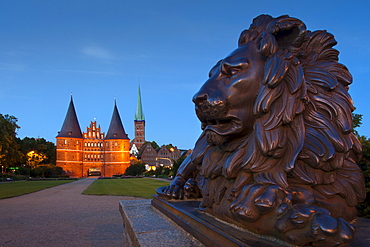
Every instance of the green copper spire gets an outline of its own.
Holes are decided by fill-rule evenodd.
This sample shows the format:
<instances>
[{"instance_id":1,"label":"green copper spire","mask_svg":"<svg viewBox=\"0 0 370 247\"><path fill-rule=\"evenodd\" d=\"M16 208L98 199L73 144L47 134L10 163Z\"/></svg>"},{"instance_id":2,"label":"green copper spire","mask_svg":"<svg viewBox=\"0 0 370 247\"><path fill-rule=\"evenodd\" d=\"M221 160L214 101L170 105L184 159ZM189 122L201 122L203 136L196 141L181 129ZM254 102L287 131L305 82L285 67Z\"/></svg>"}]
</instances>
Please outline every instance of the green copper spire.
<instances>
[{"instance_id":1,"label":"green copper spire","mask_svg":"<svg viewBox=\"0 0 370 247\"><path fill-rule=\"evenodd\" d=\"M138 95L137 108L136 110L135 119L133 120L138 121L144 121L145 119L142 108L141 95L140 86L139 84L138 91Z\"/></svg>"}]
</instances>

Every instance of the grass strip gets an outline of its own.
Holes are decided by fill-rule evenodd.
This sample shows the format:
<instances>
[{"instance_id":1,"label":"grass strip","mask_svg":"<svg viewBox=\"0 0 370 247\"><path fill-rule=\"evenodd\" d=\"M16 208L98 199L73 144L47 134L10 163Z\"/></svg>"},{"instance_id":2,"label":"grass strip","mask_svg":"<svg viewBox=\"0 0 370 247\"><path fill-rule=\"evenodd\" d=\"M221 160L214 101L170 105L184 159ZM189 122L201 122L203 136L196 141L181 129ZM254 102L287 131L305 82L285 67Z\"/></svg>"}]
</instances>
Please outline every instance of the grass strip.
<instances>
[{"instance_id":1,"label":"grass strip","mask_svg":"<svg viewBox=\"0 0 370 247\"><path fill-rule=\"evenodd\" d=\"M93 182L82 194L89 195L109 195L126 196L141 197L151 199L153 194L155 194L155 190L159 187L166 186L170 184L168 182L147 178L130 178L128 179L99 179Z\"/></svg>"},{"instance_id":2,"label":"grass strip","mask_svg":"<svg viewBox=\"0 0 370 247\"><path fill-rule=\"evenodd\" d=\"M9 198L26 194L42 190L48 188L67 183L75 181L76 180L55 180L51 181L24 181L4 182L0 183L0 199Z\"/></svg>"}]
</instances>

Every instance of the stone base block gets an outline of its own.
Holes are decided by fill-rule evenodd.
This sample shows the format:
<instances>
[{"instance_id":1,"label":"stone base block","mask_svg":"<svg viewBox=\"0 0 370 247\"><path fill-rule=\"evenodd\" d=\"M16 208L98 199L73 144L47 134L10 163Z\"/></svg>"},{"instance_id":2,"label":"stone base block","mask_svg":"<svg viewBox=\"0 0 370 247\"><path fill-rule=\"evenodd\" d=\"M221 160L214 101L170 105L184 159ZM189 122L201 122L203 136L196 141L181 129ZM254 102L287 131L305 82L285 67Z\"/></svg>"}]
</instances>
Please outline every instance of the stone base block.
<instances>
[{"instance_id":1,"label":"stone base block","mask_svg":"<svg viewBox=\"0 0 370 247\"><path fill-rule=\"evenodd\" d=\"M142 247L146 246L151 247L156 246L171 247L169 246L186 247L192 247L205 246L197 240L156 209L151 206L151 199L145 199L143 200L130 200L120 201L120 211L123 219L124 231L124 246L131 247Z\"/></svg>"},{"instance_id":2,"label":"stone base block","mask_svg":"<svg viewBox=\"0 0 370 247\"><path fill-rule=\"evenodd\" d=\"M184 201L180 200L165 200L155 195L152 201L152 205L174 221L206 246L223 246L232 247L236 246L255 247L255 246L264 247L295 246L281 240L271 237L254 234L246 230L225 222L221 221L210 215L199 211L199 200L188 200ZM357 231L356 237L349 247L366 247L370 246L370 220L368 219L361 218L354 224Z\"/></svg>"},{"instance_id":3,"label":"stone base block","mask_svg":"<svg viewBox=\"0 0 370 247\"><path fill-rule=\"evenodd\" d=\"M171 246L182 247L214 246L231 247L235 246L256 247L267 247L294 246L290 244L277 239L266 236L257 235L219 220L210 215L198 211L199 201L195 200L185 201L165 200L156 196L152 199L120 201L120 211L123 219L124 231L124 246L136 247L151 246L162 246L167 247ZM356 239L349 247L364 247L370 246L370 220L362 218L354 224L357 230Z\"/></svg>"}]
</instances>

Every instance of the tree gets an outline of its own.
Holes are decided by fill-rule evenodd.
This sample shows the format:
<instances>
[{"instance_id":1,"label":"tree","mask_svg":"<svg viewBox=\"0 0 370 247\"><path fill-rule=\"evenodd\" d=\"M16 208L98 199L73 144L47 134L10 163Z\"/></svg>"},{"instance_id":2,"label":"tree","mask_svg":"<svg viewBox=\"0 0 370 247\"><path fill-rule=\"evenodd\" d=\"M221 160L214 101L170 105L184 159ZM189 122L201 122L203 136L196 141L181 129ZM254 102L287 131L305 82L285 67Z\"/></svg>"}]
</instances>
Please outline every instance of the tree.
<instances>
[{"instance_id":1,"label":"tree","mask_svg":"<svg viewBox=\"0 0 370 247\"><path fill-rule=\"evenodd\" d=\"M173 171L172 169L173 175L174 176L175 176L179 167L184 160L185 160L186 156L185 155L181 155L183 156L180 156L180 158L174 162L173 167Z\"/></svg>"},{"instance_id":2,"label":"tree","mask_svg":"<svg viewBox=\"0 0 370 247\"><path fill-rule=\"evenodd\" d=\"M54 144L54 143L46 141L44 138L33 138L25 137L25 138L19 141L20 145L21 152L27 157L28 153L32 151L35 153L46 156L40 163L53 165L54 167L56 164L56 148Z\"/></svg>"},{"instance_id":3,"label":"tree","mask_svg":"<svg viewBox=\"0 0 370 247\"><path fill-rule=\"evenodd\" d=\"M366 197L365 201L357 205L358 212L360 217L363 217L370 218L370 139L365 137L366 136L359 136L359 139L361 143L363 148L363 152L362 157L358 164L364 175L365 180L366 192Z\"/></svg>"},{"instance_id":4,"label":"tree","mask_svg":"<svg viewBox=\"0 0 370 247\"><path fill-rule=\"evenodd\" d=\"M139 176L143 175L143 174L145 171L145 164L143 163L135 163L137 164L130 165L126 170L124 175L133 176Z\"/></svg>"},{"instance_id":5,"label":"tree","mask_svg":"<svg viewBox=\"0 0 370 247\"><path fill-rule=\"evenodd\" d=\"M150 143L155 150L158 150L160 148L158 144L154 141L150 142L146 142L143 144Z\"/></svg>"},{"instance_id":6,"label":"tree","mask_svg":"<svg viewBox=\"0 0 370 247\"><path fill-rule=\"evenodd\" d=\"M353 132L358 138L362 145L363 150L361 159L358 163L359 166L363 173L365 179L366 193L367 195L365 201L357 205L358 213L360 217L363 217L370 218L370 139L364 136L360 135L356 129L358 126L359 128L362 123L362 115L353 113L352 115L353 123Z\"/></svg>"},{"instance_id":7,"label":"tree","mask_svg":"<svg viewBox=\"0 0 370 247\"><path fill-rule=\"evenodd\" d=\"M356 129L358 126L359 128L362 123L362 116L364 115L353 113L352 112L353 128L353 133L357 136L359 136L358 131Z\"/></svg>"},{"instance_id":8,"label":"tree","mask_svg":"<svg viewBox=\"0 0 370 247\"><path fill-rule=\"evenodd\" d=\"M172 148L176 148L171 144L168 144L164 146L169 150Z\"/></svg>"},{"instance_id":9,"label":"tree","mask_svg":"<svg viewBox=\"0 0 370 247\"><path fill-rule=\"evenodd\" d=\"M22 155L19 149L19 144L17 143L16 132L20 127L17 124L18 119L16 117L8 115L4 115L0 114L0 164L5 167L9 167L20 160Z\"/></svg>"},{"instance_id":10,"label":"tree","mask_svg":"<svg viewBox=\"0 0 370 247\"><path fill-rule=\"evenodd\" d=\"M34 168L38 166L41 162L47 158L43 153L38 153L34 151L31 151L27 153L27 165L28 165L32 168Z\"/></svg>"}]
</instances>

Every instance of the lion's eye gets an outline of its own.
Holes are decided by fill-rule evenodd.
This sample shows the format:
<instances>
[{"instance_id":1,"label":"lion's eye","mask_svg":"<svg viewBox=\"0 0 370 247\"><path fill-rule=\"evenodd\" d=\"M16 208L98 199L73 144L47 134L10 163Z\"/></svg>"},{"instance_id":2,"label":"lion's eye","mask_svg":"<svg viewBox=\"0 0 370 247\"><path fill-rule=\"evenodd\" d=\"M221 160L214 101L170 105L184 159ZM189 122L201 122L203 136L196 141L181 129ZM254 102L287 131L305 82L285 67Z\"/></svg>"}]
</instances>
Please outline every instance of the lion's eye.
<instances>
[{"instance_id":1,"label":"lion's eye","mask_svg":"<svg viewBox=\"0 0 370 247\"><path fill-rule=\"evenodd\" d=\"M237 66L232 66L228 67L226 71L226 75L229 77L231 77L239 73L241 69L241 67Z\"/></svg>"},{"instance_id":2,"label":"lion's eye","mask_svg":"<svg viewBox=\"0 0 370 247\"><path fill-rule=\"evenodd\" d=\"M240 68L229 68L228 73L231 77L233 75L237 73L238 73L239 69Z\"/></svg>"},{"instance_id":3,"label":"lion's eye","mask_svg":"<svg viewBox=\"0 0 370 247\"><path fill-rule=\"evenodd\" d=\"M222 73L228 77L230 77L234 76L234 75L239 73L243 68L243 64L238 64L234 65L234 64L232 65L228 63L223 63L222 66Z\"/></svg>"}]
</instances>

